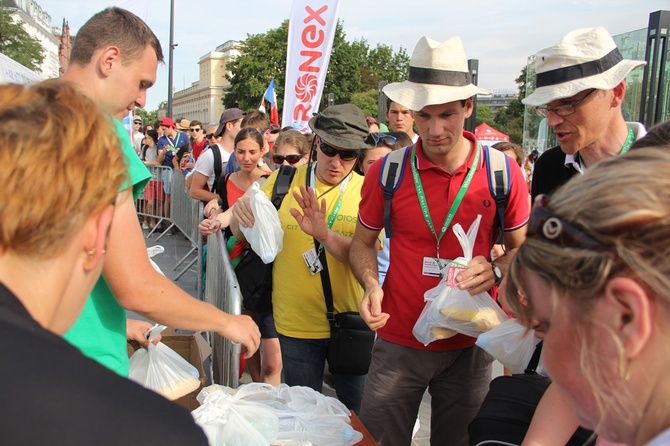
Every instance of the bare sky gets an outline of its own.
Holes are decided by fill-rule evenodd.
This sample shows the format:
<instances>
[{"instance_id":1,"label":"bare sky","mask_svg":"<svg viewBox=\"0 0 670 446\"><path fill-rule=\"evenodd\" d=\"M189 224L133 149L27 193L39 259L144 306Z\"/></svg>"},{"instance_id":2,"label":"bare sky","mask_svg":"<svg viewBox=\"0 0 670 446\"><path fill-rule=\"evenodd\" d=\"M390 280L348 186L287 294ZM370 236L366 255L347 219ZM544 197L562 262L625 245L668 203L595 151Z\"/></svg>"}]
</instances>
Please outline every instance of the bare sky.
<instances>
[{"instance_id":1,"label":"bare sky","mask_svg":"<svg viewBox=\"0 0 670 446\"><path fill-rule=\"evenodd\" d=\"M342 21L347 40L365 38L372 48L378 43L390 45L396 50L403 46L409 55L422 34L442 42L455 34L462 38L468 59L479 59L479 86L496 91L517 92L514 80L518 76L528 57L540 49L556 43L570 30L582 27L604 26L612 35L647 27L649 12L670 8L669 0L565 0L561 2L550 2L543 0L476 0L464 1L442 0L340 0L339 17ZM279 26L290 14L292 0L247 0L234 2L223 0L175 0L174 42L178 45L174 53L174 88L179 91L198 80L198 59L227 40L244 40L248 34L258 34ZM74 33L92 15L108 6L116 4L117 0L37 0L38 4L51 15L54 25L60 26L65 17ZM144 0L151 2L147 22L159 38L167 55L169 39L170 0ZM157 83L148 93L147 110L155 110L160 102L167 99L167 64L158 67Z\"/></svg>"}]
</instances>

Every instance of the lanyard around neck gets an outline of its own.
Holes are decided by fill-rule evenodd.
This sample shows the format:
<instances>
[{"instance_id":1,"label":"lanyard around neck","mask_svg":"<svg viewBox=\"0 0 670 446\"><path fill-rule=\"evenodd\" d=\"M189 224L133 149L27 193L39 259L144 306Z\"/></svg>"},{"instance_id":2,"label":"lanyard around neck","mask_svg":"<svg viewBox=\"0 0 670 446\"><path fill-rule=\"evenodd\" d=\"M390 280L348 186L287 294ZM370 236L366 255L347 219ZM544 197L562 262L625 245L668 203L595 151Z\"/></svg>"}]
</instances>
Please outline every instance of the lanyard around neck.
<instances>
[{"instance_id":1,"label":"lanyard around neck","mask_svg":"<svg viewBox=\"0 0 670 446\"><path fill-rule=\"evenodd\" d=\"M429 210L427 201L421 179L416 164L416 144L413 144L411 154L411 168L417 195L423 216L436 241L437 258L440 258L439 252L441 239L451 224L466 192L469 187L477 167L481 150L478 145L475 145L475 156L472 164L464 180L454 201L451 206L440 231L439 235L436 233Z\"/></svg>"},{"instance_id":2,"label":"lanyard around neck","mask_svg":"<svg viewBox=\"0 0 670 446\"><path fill-rule=\"evenodd\" d=\"M331 229L341 208L343 195L347 185L352 175L348 175L341 183L340 187L339 196L338 200L332 212L329 216L327 222L328 228ZM317 163L313 163L310 175L310 187L314 190L316 195L316 181L315 170Z\"/></svg>"},{"instance_id":3,"label":"lanyard around neck","mask_svg":"<svg viewBox=\"0 0 670 446\"><path fill-rule=\"evenodd\" d=\"M620 154L624 154L629 150L631 146L634 141L634 134L631 128L628 128L628 133L627 138L621 150Z\"/></svg>"}]
</instances>

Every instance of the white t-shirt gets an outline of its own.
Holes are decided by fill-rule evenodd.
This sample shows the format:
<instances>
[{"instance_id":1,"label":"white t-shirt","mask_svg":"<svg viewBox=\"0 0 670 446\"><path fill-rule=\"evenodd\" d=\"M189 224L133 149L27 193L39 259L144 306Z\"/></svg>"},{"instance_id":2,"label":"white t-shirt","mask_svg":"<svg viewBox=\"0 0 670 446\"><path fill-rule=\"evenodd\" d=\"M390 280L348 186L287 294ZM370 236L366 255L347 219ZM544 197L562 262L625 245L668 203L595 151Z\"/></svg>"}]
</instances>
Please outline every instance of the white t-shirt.
<instances>
[{"instance_id":1,"label":"white t-shirt","mask_svg":"<svg viewBox=\"0 0 670 446\"><path fill-rule=\"evenodd\" d=\"M207 177L207 184L210 191L211 191L213 186L215 173L214 168L214 159L213 150L220 150L222 163L222 172L224 171L230 157L230 154L223 149L220 145L216 145L216 147L212 146L209 150L203 151L195 164L194 171L199 173Z\"/></svg>"}]
</instances>

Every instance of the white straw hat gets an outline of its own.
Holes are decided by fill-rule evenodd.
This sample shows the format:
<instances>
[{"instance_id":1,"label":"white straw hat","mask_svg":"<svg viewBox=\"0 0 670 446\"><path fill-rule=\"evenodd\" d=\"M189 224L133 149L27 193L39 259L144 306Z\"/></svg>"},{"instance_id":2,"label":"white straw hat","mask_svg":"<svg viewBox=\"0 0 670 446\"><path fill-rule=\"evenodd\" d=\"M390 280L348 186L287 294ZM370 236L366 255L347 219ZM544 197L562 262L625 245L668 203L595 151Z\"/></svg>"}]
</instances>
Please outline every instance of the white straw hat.
<instances>
[{"instance_id":1,"label":"white straw hat","mask_svg":"<svg viewBox=\"0 0 670 446\"><path fill-rule=\"evenodd\" d=\"M589 89L610 90L623 81L632 70L646 64L646 61L628 60L623 58L610 34L602 27L578 29L570 32L556 45L540 50L535 56L536 70L536 90L522 101L525 105L534 106L545 105L557 99L567 98Z\"/></svg>"},{"instance_id":2,"label":"white straw hat","mask_svg":"<svg viewBox=\"0 0 670 446\"><path fill-rule=\"evenodd\" d=\"M442 104L469 98L478 94L491 95L490 91L480 88L472 83L466 56L461 39L457 37L453 37L441 44L425 36L418 41L410 60L409 77L407 81L387 85L382 89L388 98L412 110L417 111L429 105Z\"/></svg>"}]
</instances>

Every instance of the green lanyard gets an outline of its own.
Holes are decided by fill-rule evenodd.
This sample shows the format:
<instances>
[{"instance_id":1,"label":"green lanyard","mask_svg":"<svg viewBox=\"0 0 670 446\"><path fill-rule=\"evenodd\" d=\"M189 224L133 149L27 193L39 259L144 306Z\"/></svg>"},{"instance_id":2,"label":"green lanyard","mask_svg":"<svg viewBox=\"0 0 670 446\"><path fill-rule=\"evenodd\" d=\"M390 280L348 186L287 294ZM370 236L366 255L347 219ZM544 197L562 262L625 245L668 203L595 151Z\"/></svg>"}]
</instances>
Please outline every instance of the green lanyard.
<instances>
[{"instance_id":1,"label":"green lanyard","mask_svg":"<svg viewBox=\"0 0 670 446\"><path fill-rule=\"evenodd\" d=\"M343 195L350 178L351 178L351 175L347 175L349 176L341 182L338 201L337 201L333 210L329 216L327 221L327 225L329 229L333 229L332 228L341 208ZM316 187L315 174L316 162L312 167L310 179L311 186L316 194ZM319 255L323 249L323 245L320 244L317 255Z\"/></svg>"},{"instance_id":2,"label":"green lanyard","mask_svg":"<svg viewBox=\"0 0 670 446\"><path fill-rule=\"evenodd\" d=\"M478 145L475 145L475 157L471 166L447 215L443 224L439 235L436 233L429 210L421 179L416 164L416 144L412 146L411 159L411 168L417 195L425 221L436 239L437 258L439 259L440 240L446 232L452 221L460 205L465 194L469 187L477 167L481 150Z\"/></svg>"},{"instance_id":3,"label":"green lanyard","mask_svg":"<svg viewBox=\"0 0 670 446\"><path fill-rule=\"evenodd\" d=\"M625 154L630 148L634 140L634 135L633 131L629 127L628 131L628 135L620 153L621 154Z\"/></svg>"}]
</instances>

